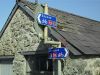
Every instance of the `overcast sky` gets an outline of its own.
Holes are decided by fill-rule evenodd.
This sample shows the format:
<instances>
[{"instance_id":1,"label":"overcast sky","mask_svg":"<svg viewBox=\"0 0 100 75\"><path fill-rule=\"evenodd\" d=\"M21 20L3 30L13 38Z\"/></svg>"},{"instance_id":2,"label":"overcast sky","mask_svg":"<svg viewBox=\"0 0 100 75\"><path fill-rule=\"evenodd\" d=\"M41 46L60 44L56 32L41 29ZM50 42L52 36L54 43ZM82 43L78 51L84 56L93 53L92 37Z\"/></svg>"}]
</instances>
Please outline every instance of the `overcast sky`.
<instances>
[{"instance_id":1,"label":"overcast sky","mask_svg":"<svg viewBox=\"0 0 100 75\"><path fill-rule=\"evenodd\" d=\"M38 0L40 4L41 2L43 4L47 2L50 7L56 8L61 10L66 11L70 13L71 13L85 17L99 21L100 21L100 0ZM15 4L16 0L1 0L0 3L0 30L1 30L9 15L11 11ZM30 0L28 1L34 2L34 0Z\"/></svg>"}]
</instances>

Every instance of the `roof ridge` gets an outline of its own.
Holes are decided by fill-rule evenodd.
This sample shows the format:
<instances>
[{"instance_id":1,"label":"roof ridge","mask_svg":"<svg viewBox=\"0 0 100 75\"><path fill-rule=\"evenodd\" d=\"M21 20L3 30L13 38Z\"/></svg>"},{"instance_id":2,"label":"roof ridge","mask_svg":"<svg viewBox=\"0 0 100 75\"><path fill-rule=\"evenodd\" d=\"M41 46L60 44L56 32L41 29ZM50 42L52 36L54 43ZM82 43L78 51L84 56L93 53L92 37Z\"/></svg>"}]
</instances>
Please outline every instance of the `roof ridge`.
<instances>
[{"instance_id":1,"label":"roof ridge","mask_svg":"<svg viewBox=\"0 0 100 75\"><path fill-rule=\"evenodd\" d=\"M60 12L69 14L75 16L86 19L88 19L88 20L100 23L100 21L99 21L92 19L82 16L72 13L62 10L56 8L50 7L48 8L55 10L56 10Z\"/></svg>"},{"instance_id":2,"label":"roof ridge","mask_svg":"<svg viewBox=\"0 0 100 75\"><path fill-rule=\"evenodd\" d=\"M48 8L53 9L66 14L66 13L72 15L72 16L76 16L84 19L88 19L88 20L100 23L100 21L95 20L84 16L79 15L72 13L62 10L52 7L50 7ZM33 3L29 1L25 1L26 4L26 2L32 4L30 3L35 4L33 1ZM42 3L41 5L44 7L44 5ZM30 7L32 8L31 4ZM27 6L29 6L28 3Z\"/></svg>"}]
</instances>

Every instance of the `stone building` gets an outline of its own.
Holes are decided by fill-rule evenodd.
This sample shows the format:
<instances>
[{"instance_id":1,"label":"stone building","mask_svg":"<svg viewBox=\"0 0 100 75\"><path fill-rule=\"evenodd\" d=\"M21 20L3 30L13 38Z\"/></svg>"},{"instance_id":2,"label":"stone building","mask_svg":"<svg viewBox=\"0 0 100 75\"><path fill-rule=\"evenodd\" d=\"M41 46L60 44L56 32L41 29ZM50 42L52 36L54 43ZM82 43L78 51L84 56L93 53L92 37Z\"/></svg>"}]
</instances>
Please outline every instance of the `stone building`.
<instances>
[{"instance_id":1,"label":"stone building","mask_svg":"<svg viewBox=\"0 0 100 75\"><path fill-rule=\"evenodd\" d=\"M40 4L29 2L25 0L17 0L15 5L5 24L0 33L0 75L48 75L46 74L51 75L53 74L53 61L49 59L48 58L48 48L56 45L52 45L46 44L44 43L43 34L43 32L44 26L42 26L38 24L36 15L40 12L44 12L44 6ZM86 18L76 15L66 12L57 9L51 8L49 6L49 14L57 17L58 25L57 29L56 30L52 28L49 29L50 32L48 40L52 40L59 41L62 43L62 47L68 47L69 51L69 57L61 62L62 62L62 75L100 75L100 22Z\"/></svg>"}]
</instances>

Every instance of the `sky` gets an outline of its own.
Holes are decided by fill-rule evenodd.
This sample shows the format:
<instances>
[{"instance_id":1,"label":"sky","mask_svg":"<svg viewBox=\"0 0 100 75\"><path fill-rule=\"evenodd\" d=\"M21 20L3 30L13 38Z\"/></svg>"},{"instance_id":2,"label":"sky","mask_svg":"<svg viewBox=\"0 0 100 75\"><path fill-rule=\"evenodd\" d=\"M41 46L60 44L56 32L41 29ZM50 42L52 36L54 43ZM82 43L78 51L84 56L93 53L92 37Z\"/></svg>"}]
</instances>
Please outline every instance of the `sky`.
<instances>
[{"instance_id":1,"label":"sky","mask_svg":"<svg viewBox=\"0 0 100 75\"><path fill-rule=\"evenodd\" d=\"M60 10L61 10L71 13L82 16L88 18L95 20L100 21L100 0L38 0L38 2L43 4L48 3L48 6L59 9ZM16 0L1 0L0 3L0 30L1 30L5 23L8 17L11 12L11 11L14 6L16 2ZM33 2L35 1L33 0L27 0Z\"/></svg>"}]
</instances>

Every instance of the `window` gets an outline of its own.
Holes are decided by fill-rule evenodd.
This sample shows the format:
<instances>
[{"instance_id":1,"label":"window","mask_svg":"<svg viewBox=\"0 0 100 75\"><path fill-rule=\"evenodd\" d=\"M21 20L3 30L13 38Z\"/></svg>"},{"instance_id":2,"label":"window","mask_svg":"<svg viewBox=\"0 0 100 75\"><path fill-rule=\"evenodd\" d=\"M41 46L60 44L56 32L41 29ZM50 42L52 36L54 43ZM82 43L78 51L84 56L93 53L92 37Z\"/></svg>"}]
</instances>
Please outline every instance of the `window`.
<instances>
[{"instance_id":1,"label":"window","mask_svg":"<svg viewBox=\"0 0 100 75\"><path fill-rule=\"evenodd\" d=\"M0 60L0 75L13 75L12 64L10 63L8 62L10 61Z\"/></svg>"}]
</instances>

